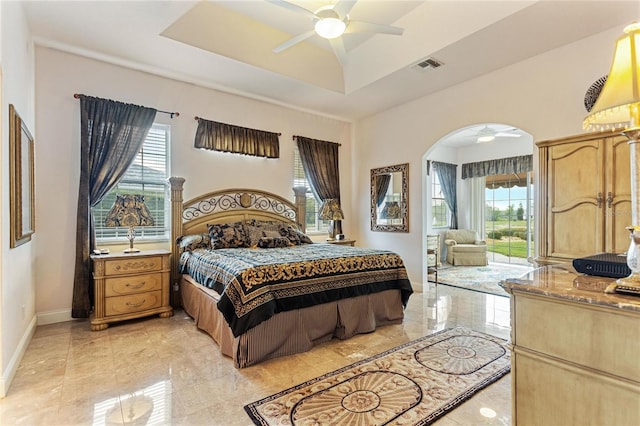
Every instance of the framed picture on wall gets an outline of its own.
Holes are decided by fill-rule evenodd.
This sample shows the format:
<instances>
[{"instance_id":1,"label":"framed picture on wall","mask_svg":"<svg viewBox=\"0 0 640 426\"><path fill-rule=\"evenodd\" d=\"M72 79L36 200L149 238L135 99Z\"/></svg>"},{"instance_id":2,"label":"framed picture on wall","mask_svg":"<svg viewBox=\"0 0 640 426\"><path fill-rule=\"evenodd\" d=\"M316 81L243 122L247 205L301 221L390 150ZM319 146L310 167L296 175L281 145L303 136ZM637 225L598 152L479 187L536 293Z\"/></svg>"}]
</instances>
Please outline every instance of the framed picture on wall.
<instances>
[{"instance_id":1,"label":"framed picture on wall","mask_svg":"<svg viewBox=\"0 0 640 426\"><path fill-rule=\"evenodd\" d=\"M31 235L35 232L34 185L34 140L25 124L15 109L14 105L9 104L9 158L10 202L10 247L14 248L31 241Z\"/></svg>"}]
</instances>

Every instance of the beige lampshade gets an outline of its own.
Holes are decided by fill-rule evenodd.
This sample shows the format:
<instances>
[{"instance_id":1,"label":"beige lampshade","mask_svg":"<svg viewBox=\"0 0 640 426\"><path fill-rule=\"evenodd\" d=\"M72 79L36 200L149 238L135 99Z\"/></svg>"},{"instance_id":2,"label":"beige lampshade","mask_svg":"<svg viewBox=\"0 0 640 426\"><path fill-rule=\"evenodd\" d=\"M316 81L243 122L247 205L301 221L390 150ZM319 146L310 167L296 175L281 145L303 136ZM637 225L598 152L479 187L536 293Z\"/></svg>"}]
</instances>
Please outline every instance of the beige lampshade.
<instances>
[{"instance_id":1,"label":"beige lampshade","mask_svg":"<svg viewBox=\"0 0 640 426\"><path fill-rule=\"evenodd\" d=\"M340 206L337 199L328 199L323 202L320 211L319 218L323 220L343 220L344 216Z\"/></svg>"},{"instance_id":2,"label":"beige lampshade","mask_svg":"<svg viewBox=\"0 0 640 426\"><path fill-rule=\"evenodd\" d=\"M583 128L595 130L606 130L622 128L627 129L640 127L640 65L638 61L640 57L640 23L635 22L625 28L625 34L618 38L611 68L607 80L590 113L583 122Z\"/></svg>"}]
</instances>

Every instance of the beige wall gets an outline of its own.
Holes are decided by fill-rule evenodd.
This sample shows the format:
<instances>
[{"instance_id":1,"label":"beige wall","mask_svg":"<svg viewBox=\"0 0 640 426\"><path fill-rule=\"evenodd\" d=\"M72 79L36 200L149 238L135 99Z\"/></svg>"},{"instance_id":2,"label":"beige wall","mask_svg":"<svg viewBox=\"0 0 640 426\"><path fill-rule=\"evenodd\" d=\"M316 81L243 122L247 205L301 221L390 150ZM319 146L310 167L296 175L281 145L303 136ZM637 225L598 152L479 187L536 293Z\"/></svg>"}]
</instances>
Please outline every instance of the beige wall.
<instances>
[{"instance_id":1,"label":"beige wall","mask_svg":"<svg viewBox=\"0 0 640 426\"><path fill-rule=\"evenodd\" d=\"M37 209L39 241L36 260L36 308L39 323L65 320L69 318L72 297L77 195L79 174L79 101L73 98L74 92L148 106L167 111L178 111L180 116L171 120L168 115L158 114L157 121L171 125L171 175L186 177L184 198L189 199L211 190L234 187L258 188L293 199L293 134L340 142L341 189L345 201L352 198L349 165L351 161L351 125L347 123L169 79L38 46L36 50L37 122ZM195 116L246 127L282 133L280 140L281 158L267 159L193 149L193 140L197 126ZM347 202L345 208L345 230L350 229L353 215Z\"/></svg>"},{"instance_id":2,"label":"beige wall","mask_svg":"<svg viewBox=\"0 0 640 426\"><path fill-rule=\"evenodd\" d=\"M34 104L34 53L28 25L20 2L0 2L0 64L2 71L0 111L2 119L1 130L1 147L0 158L2 162L0 180L2 191L0 206L2 213L2 225L0 229L0 256L1 260L0 289L0 337L2 376L0 386L0 396L4 395L30 337L35 328L35 271L33 267L37 240L37 234L31 242L13 249L9 249L9 144L8 105L13 104L24 122L36 139Z\"/></svg>"},{"instance_id":3,"label":"beige wall","mask_svg":"<svg viewBox=\"0 0 640 426\"><path fill-rule=\"evenodd\" d=\"M426 226L422 213L426 200L422 195L426 193L424 157L439 140L454 130L474 124L489 122L505 123L522 129L533 136L534 141L582 133L581 123L586 113L583 105L584 93L595 80L608 73L616 38L622 33L621 27L613 29L535 57L362 120L355 125L355 149L354 158L358 158L358 170L355 180L356 208L362 220L358 224L358 240L362 245L393 250L399 253L405 261L412 282L419 283L424 275L423 257L426 231ZM369 170L373 167L410 162L410 233L371 232L367 219L369 204ZM365 146L358 141L367 141Z\"/></svg>"}]
</instances>

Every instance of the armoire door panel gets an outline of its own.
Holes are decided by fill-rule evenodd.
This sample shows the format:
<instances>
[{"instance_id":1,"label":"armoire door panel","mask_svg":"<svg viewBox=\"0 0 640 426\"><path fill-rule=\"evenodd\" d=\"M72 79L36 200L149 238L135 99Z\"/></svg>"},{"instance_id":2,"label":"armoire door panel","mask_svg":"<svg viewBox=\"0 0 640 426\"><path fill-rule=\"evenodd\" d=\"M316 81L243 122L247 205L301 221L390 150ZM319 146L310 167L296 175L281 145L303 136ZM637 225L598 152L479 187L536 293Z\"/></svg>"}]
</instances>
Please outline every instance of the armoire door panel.
<instances>
[{"instance_id":1,"label":"armoire door panel","mask_svg":"<svg viewBox=\"0 0 640 426\"><path fill-rule=\"evenodd\" d=\"M607 194L611 194L610 200L605 211L605 225L606 229L610 230L611 239L607 241L606 252L617 253L624 253L628 249L629 243L629 231L625 228L632 225L631 202L630 177L629 146L627 138L623 136L617 136L605 139L604 143L610 145L609 155L606 160L607 166Z\"/></svg>"},{"instance_id":2,"label":"armoire door panel","mask_svg":"<svg viewBox=\"0 0 640 426\"><path fill-rule=\"evenodd\" d=\"M601 166L603 159L602 147L597 143L588 143L580 146L570 145L563 145L551 147L550 166L549 171L553 197L552 206L568 203L572 200L589 199L596 201L598 194L602 194L604 188L602 184ZM575 167L578 163L582 167Z\"/></svg>"},{"instance_id":3,"label":"armoire door panel","mask_svg":"<svg viewBox=\"0 0 640 426\"><path fill-rule=\"evenodd\" d=\"M574 208L551 214L550 219L550 233L548 238L549 250L549 255L553 257L570 258L581 257L596 254L604 251L604 246L602 236L602 216L601 209L592 204L582 203Z\"/></svg>"}]
</instances>

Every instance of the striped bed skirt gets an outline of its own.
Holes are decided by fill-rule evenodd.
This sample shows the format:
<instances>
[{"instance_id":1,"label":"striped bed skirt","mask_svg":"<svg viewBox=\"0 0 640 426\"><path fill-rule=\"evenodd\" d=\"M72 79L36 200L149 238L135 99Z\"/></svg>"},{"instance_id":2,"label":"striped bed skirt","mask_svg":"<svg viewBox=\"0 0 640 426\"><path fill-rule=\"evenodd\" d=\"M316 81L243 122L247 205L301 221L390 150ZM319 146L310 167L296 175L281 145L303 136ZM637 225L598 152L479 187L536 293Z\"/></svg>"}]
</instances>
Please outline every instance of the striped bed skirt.
<instances>
[{"instance_id":1,"label":"striped bed skirt","mask_svg":"<svg viewBox=\"0 0 640 426\"><path fill-rule=\"evenodd\" d=\"M402 323L404 314L400 290L389 290L322 304L306 308L278 313L238 337L234 337L222 313L217 309L218 293L197 283L189 275L183 275L180 284L180 292L185 312L194 319L196 326L210 335L218 344L222 353L232 358L236 368L244 368L269 359L308 351L316 345L334 338L347 339L357 334L373 332L379 326Z\"/></svg>"}]
</instances>

